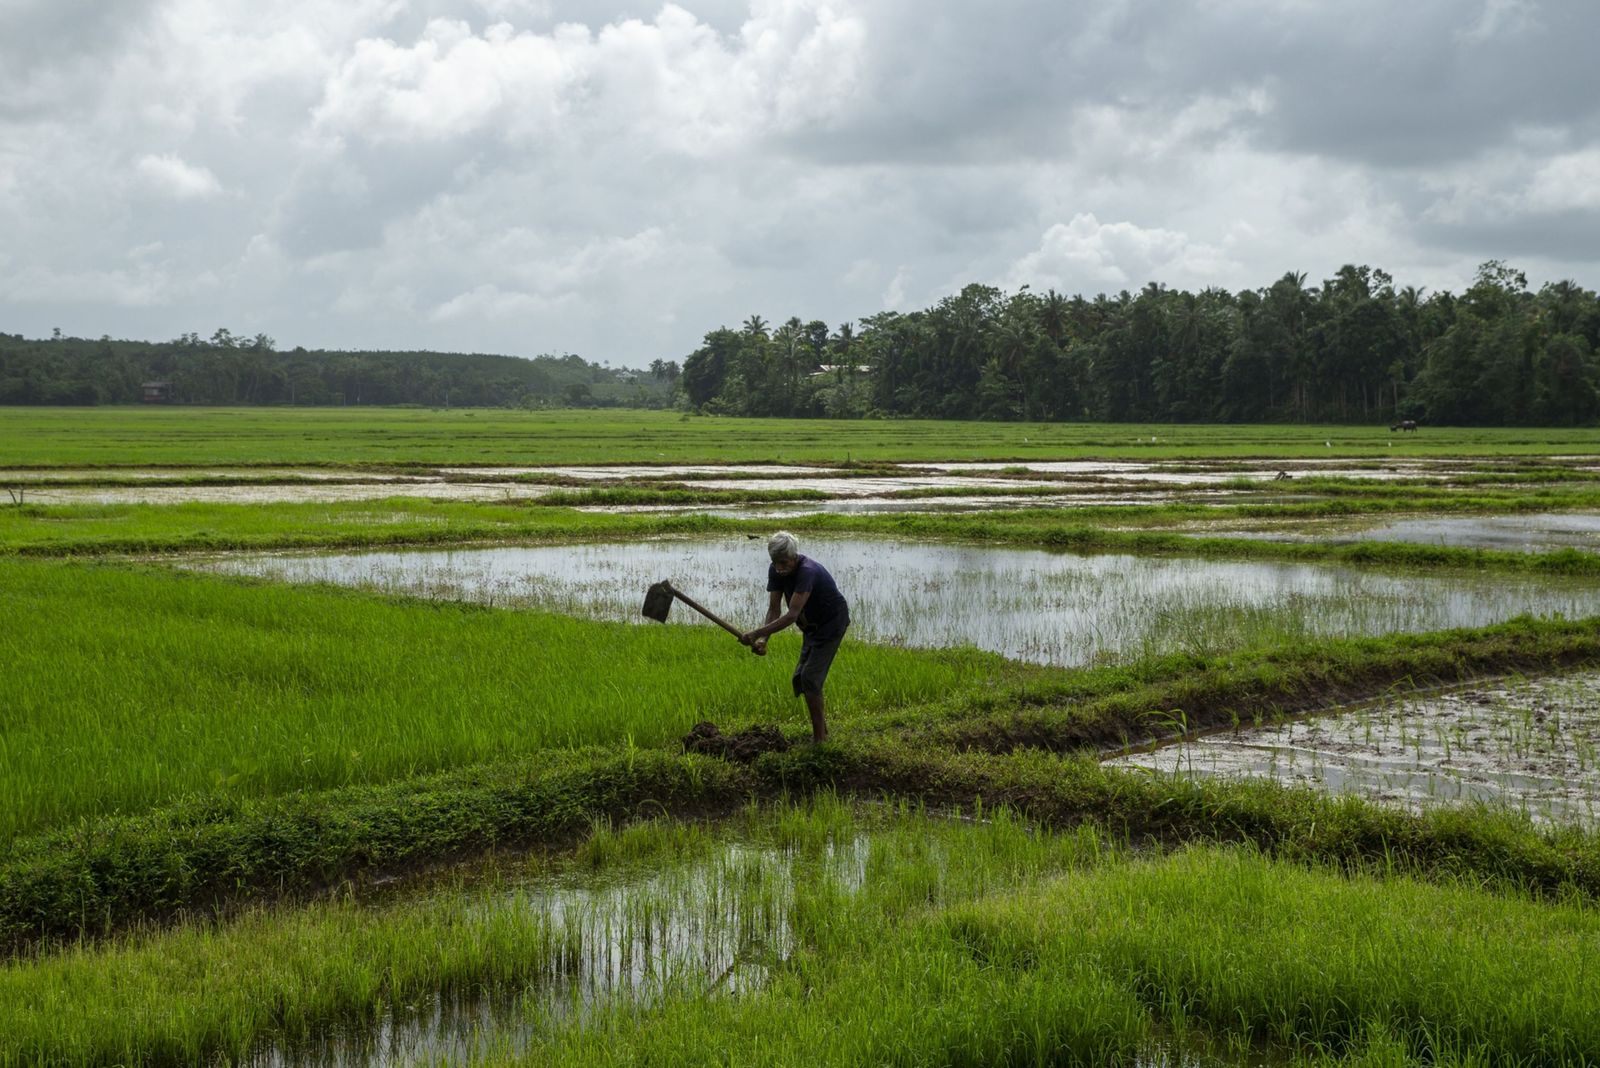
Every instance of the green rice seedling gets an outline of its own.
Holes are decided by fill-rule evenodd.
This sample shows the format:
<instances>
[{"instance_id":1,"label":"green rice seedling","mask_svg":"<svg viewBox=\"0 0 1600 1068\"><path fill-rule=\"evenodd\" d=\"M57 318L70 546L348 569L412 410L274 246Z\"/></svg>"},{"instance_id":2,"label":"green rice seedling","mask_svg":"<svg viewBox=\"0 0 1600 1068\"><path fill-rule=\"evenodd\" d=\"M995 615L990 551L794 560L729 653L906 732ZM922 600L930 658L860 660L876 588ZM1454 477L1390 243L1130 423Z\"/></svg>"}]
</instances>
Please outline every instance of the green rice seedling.
<instances>
[{"instance_id":1,"label":"green rice seedling","mask_svg":"<svg viewBox=\"0 0 1600 1068\"><path fill-rule=\"evenodd\" d=\"M1090 873L923 912L910 928L867 931L836 923L814 954L797 957L767 985L736 1002L691 997L662 1003L642 1013L609 1013L585 1028L564 1031L513 1058L523 1064L549 1059L588 1064L689 1061L706 1043L738 1063L871 1063L896 1055L931 1063L1131 1062L1142 1055L1157 1064L1194 1038L1258 1058L1265 1047L1302 1063L1585 1063L1599 1041L1589 1008L1600 989L1584 961L1600 931L1590 910L1539 904L1465 887L1430 887L1399 879L1349 878L1230 851L1188 850L1175 857L1101 865Z\"/></svg>"},{"instance_id":2,"label":"green rice seedling","mask_svg":"<svg viewBox=\"0 0 1600 1068\"><path fill-rule=\"evenodd\" d=\"M81 408L11 408L0 434L0 453L19 466L341 464L427 465L484 463L509 464L827 461L970 459L1002 462L1070 458L1253 458L1264 462L1295 457L1363 457L1388 461L1397 451L1383 427L1046 424L921 420L855 421L684 418L672 412L624 411L411 410L367 407L210 409L185 407ZM1405 457L1530 457L1595 453L1600 441L1593 428L1429 428L1426 439L1405 442Z\"/></svg>"},{"instance_id":3,"label":"green rice seedling","mask_svg":"<svg viewBox=\"0 0 1600 1068\"><path fill-rule=\"evenodd\" d=\"M708 628L603 624L543 613L508 612L142 570L0 561L11 609L0 621L0 661L10 692L0 734L0 841L86 816L133 813L189 797L257 797L300 788L381 782L438 769L537 755L541 750L594 745L672 746L699 719L733 728L758 720L798 724L786 676L796 639L780 635L764 660ZM859 644L842 657L829 688L837 721L942 697L964 686L1011 672L996 658L961 652L931 654Z\"/></svg>"},{"instance_id":4,"label":"green rice seedling","mask_svg":"<svg viewBox=\"0 0 1600 1068\"><path fill-rule=\"evenodd\" d=\"M1002 811L986 822L951 821L882 809L856 810L827 794L804 806L745 813L730 840L661 820L620 831L603 828L565 864L544 862L527 883L500 869L469 882L449 881L385 905L349 899L248 913L238 919L125 936L100 946L80 946L0 965L0 1065L113 1060L150 1063L244 1056L268 1038L287 1047L305 1046L351 1024L426 1032L427 1022L402 1007L484 988L489 1003L505 1005L504 991L521 989L524 1008L576 1023L612 1002L638 1007L685 994L707 996L753 990L781 974L792 957L833 952L842 940L908 920L930 904L969 899L1103 861L1109 855L1088 831L1055 836L1024 829ZM460 1018L468 1029L481 1015L466 1011ZM271 962L267 967L241 968L248 959ZM418 983L431 967L437 983ZM488 1015L513 1025L500 1008Z\"/></svg>"}]
</instances>

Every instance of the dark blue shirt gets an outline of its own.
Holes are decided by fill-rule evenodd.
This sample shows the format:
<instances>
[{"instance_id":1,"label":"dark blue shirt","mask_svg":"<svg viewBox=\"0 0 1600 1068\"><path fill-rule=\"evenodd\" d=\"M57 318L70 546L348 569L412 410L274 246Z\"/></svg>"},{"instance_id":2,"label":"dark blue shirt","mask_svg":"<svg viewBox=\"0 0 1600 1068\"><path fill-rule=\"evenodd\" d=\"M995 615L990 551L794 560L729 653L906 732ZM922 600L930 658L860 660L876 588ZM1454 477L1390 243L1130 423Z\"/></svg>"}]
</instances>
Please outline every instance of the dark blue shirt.
<instances>
[{"instance_id":1,"label":"dark blue shirt","mask_svg":"<svg viewBox=\"0 0 1600 1068\"><path fill-rule=\"evenodd\" d=\"M781 592L786 605L796 593L809 593L810 597L797 620L799 629L819 640L829 641L842 636L849 624L848 605L828 571L822 565L801 554L793 570L782 576L769 564L767 592Z\"/></svg>"}]
</instances>

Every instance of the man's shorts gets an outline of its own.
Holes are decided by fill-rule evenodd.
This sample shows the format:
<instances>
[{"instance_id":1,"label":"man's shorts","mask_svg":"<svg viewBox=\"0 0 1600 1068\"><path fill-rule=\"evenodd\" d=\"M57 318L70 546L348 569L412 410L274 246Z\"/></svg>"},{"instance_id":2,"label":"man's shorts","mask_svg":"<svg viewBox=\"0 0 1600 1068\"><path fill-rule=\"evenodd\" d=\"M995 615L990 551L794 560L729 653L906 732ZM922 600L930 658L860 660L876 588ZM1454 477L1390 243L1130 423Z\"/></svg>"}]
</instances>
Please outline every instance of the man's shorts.
<instances>
[{"instance_id":1,"label":"man's shorts","mask_svg":"<svg viewBox=\"0 0 1600 1068\"><path fill-rule=\"evenodd\" d=\"M842 641L843 635L820 641L808 633L803 635L801 651L792 679L793 692L797 696L808 693L820 696L834 658Z\"/></svg>"}]
</instances>

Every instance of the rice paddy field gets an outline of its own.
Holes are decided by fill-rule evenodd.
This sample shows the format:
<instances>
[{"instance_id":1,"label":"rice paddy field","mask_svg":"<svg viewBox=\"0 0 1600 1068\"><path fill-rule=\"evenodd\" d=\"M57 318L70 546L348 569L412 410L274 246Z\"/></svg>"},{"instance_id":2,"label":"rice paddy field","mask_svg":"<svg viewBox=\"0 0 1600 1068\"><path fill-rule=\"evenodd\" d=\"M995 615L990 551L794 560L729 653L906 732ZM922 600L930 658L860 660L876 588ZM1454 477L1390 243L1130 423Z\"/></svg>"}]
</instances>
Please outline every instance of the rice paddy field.
<instances>
[{"instance_id":1,"label":"rice paddy field","mask_svg":"<svg viewBox=\"0 0 1600 1068\"><path fill-rule=\"evenodd\" d=\"M588 412L6 409L0 422L0 1066L550 1064L1592 1065L1600 1062L1600 716L1600 432L1523 430L791 422ZM743 627L762 621L766 532L791 528L851 598L853 624L827 686L830 741L816 746L789 683L799 636L783 633L762 659L678 603L664 626L639 616L645 586L664 577Z\"/></svg>"}]
</instances>

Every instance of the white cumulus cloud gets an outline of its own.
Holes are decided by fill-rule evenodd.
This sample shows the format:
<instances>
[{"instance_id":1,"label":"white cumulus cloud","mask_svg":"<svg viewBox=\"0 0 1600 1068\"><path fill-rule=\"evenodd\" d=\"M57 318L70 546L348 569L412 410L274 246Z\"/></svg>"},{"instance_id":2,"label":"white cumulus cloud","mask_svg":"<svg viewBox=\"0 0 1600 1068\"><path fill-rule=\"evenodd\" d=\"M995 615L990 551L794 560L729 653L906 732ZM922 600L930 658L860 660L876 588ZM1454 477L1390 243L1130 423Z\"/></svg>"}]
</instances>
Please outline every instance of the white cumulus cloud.
<instances>
[{"instance_id":1,"label":"white cumulus cloud","mask_svg":"<svg viewBox=\"0 0 1600 1068\"><path fill-rule=\"evenodd\" d=\"M172 154L142 156L135 165L136 173L152 188L161 193L180 199L197 199L211 197L222 193L222 186L214 174L204 166L193 165Z\"/></svg>"},{"instance_id":2,"label":"white cumulus cloud","mask_svg":"<svg viewBox=\"0 0 1600 1068\"><path fill-rule=\"evenodd\" d=\"M1158 227L1145 228L1130 222L1101 223L1093 213L1078 213L1069 222L1054 224L1045 231L1039 247L1018 259L1007 273L1006 281L1012 288L1026 284L1037 290L1054 289L1064 292L1095 291L1137 288L1148 280L1182 278L1187 281L1213 277L1232 266L1222 251L1212 246L1192 241L1185 233Z\"/></svg>"},{"instance_id":3,"label":"white cumulus cloud","mask_svg":"<svg viewBox=\"0 0 1600 1068\"><path fill-rule=\"evenodd\" d=\"M444 141L486 132L499 140L536 143L556 136L636 139L642 149L664 148L696 156L825 120L849 102L866 33L861 22L813 0L771 0L758 4L736 39L727 38L680 6L667 3L651 22L630 18L595 30L567 22L547 32L519 31L502 21L476 33L464 20L434 19L410 46L385 38L362 39L328 82L314 113L318 127L345 137L378 141Z\"/></svg>"}]
</instances>

